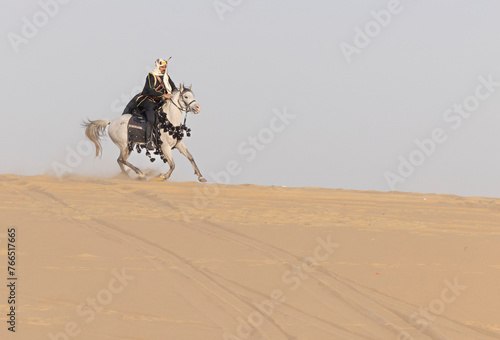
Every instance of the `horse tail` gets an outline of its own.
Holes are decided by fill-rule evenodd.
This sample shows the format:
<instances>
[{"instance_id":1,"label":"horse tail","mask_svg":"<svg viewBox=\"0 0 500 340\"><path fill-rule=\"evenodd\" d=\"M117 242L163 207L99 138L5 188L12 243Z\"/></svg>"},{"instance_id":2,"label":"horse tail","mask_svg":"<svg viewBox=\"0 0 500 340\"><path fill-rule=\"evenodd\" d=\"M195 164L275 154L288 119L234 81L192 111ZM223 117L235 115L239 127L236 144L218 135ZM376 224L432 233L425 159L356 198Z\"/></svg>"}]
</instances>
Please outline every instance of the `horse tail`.
<instances>
[{"instance_id":1,"label":"horse tail","mask_svg":"<svg viewBox=\"0 0 500 340\"><path fill-rule=\"evenodd\" d=\"M102 157L102 147L100 138L106 136L106 128L111 122L107 120L97 120L93 121L89 120L87 122L83 121L82 126L86 127L85 134L89 140L93 142L95 146L96 150L96 157Z\"/></svg>"}]
</instances>

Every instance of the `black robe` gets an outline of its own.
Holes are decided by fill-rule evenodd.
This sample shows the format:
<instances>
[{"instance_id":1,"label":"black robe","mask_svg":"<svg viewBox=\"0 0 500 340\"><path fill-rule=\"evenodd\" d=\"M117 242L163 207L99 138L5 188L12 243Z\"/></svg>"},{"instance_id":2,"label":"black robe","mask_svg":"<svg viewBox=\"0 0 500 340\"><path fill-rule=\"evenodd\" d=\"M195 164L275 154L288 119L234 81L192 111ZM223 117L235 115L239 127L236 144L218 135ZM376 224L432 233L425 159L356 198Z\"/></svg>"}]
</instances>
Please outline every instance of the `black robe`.
<instances>
[{"instance_id":1,"label":"black robe","mask_svg":"<svg viewBox=\"0 0 500 340\"><path fill-rule=\"evenodd\" d=\"M152 73L149 73L146 79L146 81L142 92L134 96L131 100L127 105L122 114L128 114L143 115L145 109L148 109L159 106L163 95L169 93L163 81L164 76L156 76ZM172 80L169 76L169 83L173 91L177 89L174 82Z\"/></svg>"}]
</instances>

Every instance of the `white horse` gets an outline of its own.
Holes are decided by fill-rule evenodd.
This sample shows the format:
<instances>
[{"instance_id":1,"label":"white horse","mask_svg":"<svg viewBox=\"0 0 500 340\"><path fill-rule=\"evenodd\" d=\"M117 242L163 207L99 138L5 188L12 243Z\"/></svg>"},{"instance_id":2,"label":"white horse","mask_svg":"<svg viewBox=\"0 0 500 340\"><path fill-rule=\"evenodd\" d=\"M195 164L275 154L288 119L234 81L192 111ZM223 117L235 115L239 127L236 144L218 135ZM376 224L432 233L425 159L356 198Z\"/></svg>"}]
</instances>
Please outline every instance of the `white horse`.
<instances>
[{"instance_id":1,"label":"white horse","mask_svg":"<svg viewBox=\"0 0 500 340\"><path fill-rule=\"evenodd\" d=\"M145 179L146 177L142 171L127 161L132 151L129 147L128 134L128 123L131 117L131 114L125 114L111 121L105 120L99 120L84 122L85 132L86 136L93 142L96 148L96 157L102 155L102 147L100 138L104 136L106 128L109 124L108 134L112 141L117 145L120 150L120 155L117 160L122 172L128 175L124 165L129 167L137 173L140 179ZM162 107L163 112L165 112L168 120L174 127L181 127L182 111L186 109L186 115L190 111L196 114L200 112L201 108L195 100L191 87L185 88L181 83L180 90L174 90L171 95L171 99L165 102ZM159 179L167 181L175 167L171 150L175 148L189 160L200 182L206 182L206 180L201 174L192 156L181 139L175 138L175 134L171 135L160 128L161 150L170 167L167 173L159 175ZM144 143L133 143L132 148L139 144L144 145Z\"/></svg>"}]
</instances>

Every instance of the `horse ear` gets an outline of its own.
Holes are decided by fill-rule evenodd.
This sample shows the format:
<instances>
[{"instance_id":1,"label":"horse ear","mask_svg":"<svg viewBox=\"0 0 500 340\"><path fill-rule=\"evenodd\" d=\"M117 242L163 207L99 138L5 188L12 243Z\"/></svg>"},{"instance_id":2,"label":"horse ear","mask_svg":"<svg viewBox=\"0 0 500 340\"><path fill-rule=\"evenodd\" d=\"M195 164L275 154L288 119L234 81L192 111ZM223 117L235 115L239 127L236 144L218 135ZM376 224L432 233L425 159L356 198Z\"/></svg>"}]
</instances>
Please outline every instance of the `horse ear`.
<instances>
[{"instance_id":1,"label":"horse ear","mask_svg":"<svg viewBox=\"0 0 500 340\"><path fill-rule=\"evenodd\" d=\"M179 85L180 92L181 90L181 93L184 89L184 87L182 83Z\"/></svg>"},{"instance_id":2,"label":"horse ear","mask_svg":"<svg viewBox=\"0 0 500 340\"><path fill-rule=\"evenodd\" d=\"M191 90L192 86L192 84L187 88L190 90Z\"/></svg>"}]
</instances>

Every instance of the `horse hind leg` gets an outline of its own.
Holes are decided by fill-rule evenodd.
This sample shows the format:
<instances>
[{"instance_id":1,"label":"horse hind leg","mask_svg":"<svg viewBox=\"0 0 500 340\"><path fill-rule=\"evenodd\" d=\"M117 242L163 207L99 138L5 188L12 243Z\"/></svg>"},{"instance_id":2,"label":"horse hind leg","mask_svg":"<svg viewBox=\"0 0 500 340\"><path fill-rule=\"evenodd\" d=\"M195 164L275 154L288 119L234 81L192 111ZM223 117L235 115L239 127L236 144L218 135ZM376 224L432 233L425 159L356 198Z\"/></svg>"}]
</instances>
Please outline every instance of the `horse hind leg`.
<instances>
[{"instance_id":1,"label":"horse hind leg","mask_svg":"<svg viewBox=\"0 0 500 340\"><path fill-rule=\"evenodd\" d=\"M126 148L122 148L120 154L120 155L117 160L118 163L123 173L130 177L128 173L125 168L125 165L132 169L135 173L136 172L140 179L145 179L146 177L139 168L136 167L129 162L128 161L129 155L130 157L131 152L127 146Z\"/></svg>"},{"instance_id":2,"label":"horse hind leg","mask_svg":"<svg viewBox=\"0 0 500 340\"><path fill-rule=\"evenodd\" d=\"M117 160L118 165L119 165L122 172L124 174L128 176L128 174L125 168L125 159L128 158L129 155L124 155L123 150L122 152L121 150L120 155ZM127 152L130 154L130 151Z\"/></svg>"}]
</instances>

